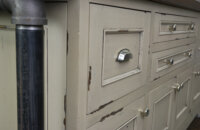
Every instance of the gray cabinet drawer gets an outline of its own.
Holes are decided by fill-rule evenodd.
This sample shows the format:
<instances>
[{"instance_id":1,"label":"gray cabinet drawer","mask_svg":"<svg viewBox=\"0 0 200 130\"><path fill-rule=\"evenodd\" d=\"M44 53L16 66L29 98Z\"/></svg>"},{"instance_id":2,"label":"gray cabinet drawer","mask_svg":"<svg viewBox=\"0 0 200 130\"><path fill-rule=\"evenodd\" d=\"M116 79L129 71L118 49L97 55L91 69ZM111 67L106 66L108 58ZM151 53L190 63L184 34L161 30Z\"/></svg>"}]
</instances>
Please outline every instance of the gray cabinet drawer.
<instances>
[{"instance_id":1,"label":"gray cabinet drawer","mask_svg":"<svg viewBox=\"0 0 200 130\"><path fill-rule=\"evenodd\" d=\"M114 29L110 29L112 30L104 30L103 58L102 79L102 84L105 85L116 81L120 78L127 77L128 75L132 75L137 74L141 72L141 63L142 55L140 55L141 49L140 49L141 44L140 40L142 37L143 30L135 29L120 30Z\"/></svg>"},{"instance_id":2,"label":"gray cabinet drawer","mask_svg":"<svg viewBox=\"0 0 200 130\"><path fill-rule=\"evenodd\" d=\"M156 13L154 17L154 24L153 22L154 28L154 33L153 42L156 43L168 41L184 39L191 38L195 38L197 30L197 26L196 19L194 18L171 15L163 14Z\"/></svg>"},{"instance_id":3,"label":"gray cabinet drawer","mask_svg":"<svg viewBox=\"0 0 200 130\"><path fill-rule=\"evenodd\" d=\"M99 109L102 106L120 98L125 95L143 86L147 79L147 65L148 57L149 41L150 13L146 13L141 11L137 11L126 9L112 7L92 4L90 6L90 21L89 54L89 61L90 75L91 79L88 86L88 114Z\"/></svg>"},{"instance_id":4,"label":"gray cabinet drawer","mask_svg":"<svg viewBox=\"0 0 200 130\"><path fill-rule=\"evenodd\" d=\"M151 79L153 80L162 76L170 72L187 63L192 60L194 52L192 46L184 46L182 47L176 48L168 50L155 53L152 54L152 64L151 75Z\"/></svg>"}]
</instances>

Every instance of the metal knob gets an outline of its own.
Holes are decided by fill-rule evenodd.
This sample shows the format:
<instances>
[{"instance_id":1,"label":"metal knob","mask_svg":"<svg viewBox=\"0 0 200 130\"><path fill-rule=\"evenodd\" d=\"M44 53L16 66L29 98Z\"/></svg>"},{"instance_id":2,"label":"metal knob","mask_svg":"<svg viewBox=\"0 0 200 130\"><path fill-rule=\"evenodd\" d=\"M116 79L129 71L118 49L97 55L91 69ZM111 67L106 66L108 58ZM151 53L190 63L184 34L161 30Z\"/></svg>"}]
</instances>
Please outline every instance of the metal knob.
<instances>
[{"instance_id":1,"label":"metal knob","mask_svg":"<svg viewBox=\"0 0 200 130\"><path fill-rule=\"evenodd\" d=\"M173 65L174 63L174 59L172 57L171 59L167 59L165 62L170 65Z\"/></svg>"},{"instance_id":2,"label":"metal knob","mask_svg":"<svg viewBox=\"0 0 200 130\"><path fill-rule=\"evenodd\" d=\"M150 112L149 108L144 109L146 110L142 110L140 109L139 111L141 115L143 118L149 116Z\"/></svg>"},{"instance_id":3,"label":"metal knob","mask_svg":"<svg viewBox=\"0 0 200 130\"><path fill-rule=\"evenodd\" d=\"M124 50L121 50L118 54L116 61L122 63L122 62L126 62L130 60L132 57L132 56L131 52L127 49L122 49Z\"/></svg>"},{"instance_id":4,"label":"metal knob","mask_svg":"<svg viewBox=\"0 0 200 130\"><path fill-rule=\"evenodd\" d=\"M188 57L192 57L192 53L191 52L187 52L186 54Z\"/></svg>"},{"instance_id":5,"label":"metal knob","mask_svg":"<svg viewBox=\"0 0 200 130\"><path fill-rule=\"evenodd\" d=\"M175 24L171 25L170 24L169 30L170 32L175 31L176 31L177 27L177 25Z\"/></svg>"},{"instance_id":6,"label":"metal knob","mask_svg":"<svg viewBox=\"0 0 200 130\"><path fill-rule=\"evenodd\" d=\"M174 90L178 92L180 91L183 86L183 84L181 85L178 83L176 83L173 87Z\"/></svg>"},{"instance_id":7,"label":"metal knob","mask_svg":"<svg viewBox=\"0 0 200 130\"><path fill-rule=\"evenodd\" d=\"M184 82L180 84L180 89L181 89L185 86L183 85L187 82Z\"/></svg>"},{"instance_id":8,"label":"metal knob","mask_svg":"<svg viewBox=\"0 0 200 130\"><path fill-rule=\"evenodd\" d=\"M200 72L194 72L195 77L196 77L200 76Z\"/></svg>"},{"instance_id":9,"label":"metal knob","mask_svg":"<svg viewBox=\"0 0 200 130\"><path fill-rule=\"evenodd\" d=\"M189 30L194 30L195 26L196 25L192 24L189 26Z\"/></svg>"}]
</instances>

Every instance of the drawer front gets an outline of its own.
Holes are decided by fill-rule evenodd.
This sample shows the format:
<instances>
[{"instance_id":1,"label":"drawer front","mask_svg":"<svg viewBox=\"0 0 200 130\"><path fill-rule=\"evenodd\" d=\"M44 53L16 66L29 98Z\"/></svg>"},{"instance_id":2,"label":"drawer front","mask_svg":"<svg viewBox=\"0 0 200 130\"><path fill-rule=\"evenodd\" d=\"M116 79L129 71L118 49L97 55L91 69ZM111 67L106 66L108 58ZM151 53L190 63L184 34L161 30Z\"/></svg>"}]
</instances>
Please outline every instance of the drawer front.
<instances>
[{"instance_id":1,"label":"drawer front","mask_svg":"<svg viewBox=\"0 0 200 130\"><path fill-rule=\"evenodd\" d=\"M190 38L195 38L197 30L196 18L192 18L186 17L178 16L163 14L156 13L154 19L155 20L154 23L154 43L168 41L183 39Z\"/></svg>"},{"instance_id":2,"label":"drawer front","mask_svg":"<svg viewBox=\"0 0 200 130\"><path fill-rule=\"evenodd\" d=\"M152 68L151 79L153 80L166 74L187 63L192 60L194 52L192 46L183 46L185 47L181 47L164 51L155 53L152 54Z\"/></svg>"},{"instance_id":3,"label":"drawer front","mask_svg":"<svg viewBox=\"0 0 200 130\"><path fill-rule=\"evenodd\" d=\"M136 30L132 29L134 30L104 30L104 42L103 61L103 68L102 72L103 78L102 85L106 85L113 82L118 80L119 76L125 76L129 71L130 75L140 73L141 71L141 66L140 61L142 58L140 54L140 41L142 33L143 33L142 30Z\"/></svg>"},{"instance_id":4,"label":"drawer front","mask_svg":"<svg viewBox=\"0 0 200 130\"><path fill-rule=\"evenodd\" d=\"M177 79L175 78L161 85L155 89L149 92L149 104L150 114L148 118L147 119L147 127L146 125L147 130L173 130L172 126L173 120L173 115L174 111L173 108L175 104L174 99L174 91L172 88L175 83L176 83Z\"/></svg>"},{"instance_id":5,"label":"drawer front","mask_svg":"<svg viewBox=\"0 0 200 130\"><path fill-rule=\"evenodd\" d=\"M145 110L145 102L144 97L141 98L135 101L129 105L125 107L118 110L113 110L113 112L107 115L104 116L103 115L101 120L93 126L87 129L88 130L143 130L144 122L141 112ZM148 116L148 112L147 115L145 116Z\"/></svg>"},{"instance_id":6,"label":"drawer front","mask_svg":"<svg viewBox=\"0 0 200 130\"><path fill-rule=\"evenodd\" d=\"M188 68L187 70L182 72L182 73L177 76L178 80L177 84L174 85L176 105L175 116L175 128L173 129L177 129L181 127L182 125L186 120L190 113L189 114L190 104L190 100L191 86L192 70L192 68Z\"/></svg>"},{"instance_id":7,"label":"drawer front","mask_svg":"<svg viewBox=\"0 0 200 130\"><path fill-rule=\"evenodd\" d=\"M148 53L149 42L148 40L150 17L149 13L125 9L111 7L99 5L91 4L90 7L91 12L90 15L90 30L89 53L90 78L88 92L88 114L99 109L103 105L113 101L141 87L145 84L146 80Z\"/></svg>"}]
</instances>

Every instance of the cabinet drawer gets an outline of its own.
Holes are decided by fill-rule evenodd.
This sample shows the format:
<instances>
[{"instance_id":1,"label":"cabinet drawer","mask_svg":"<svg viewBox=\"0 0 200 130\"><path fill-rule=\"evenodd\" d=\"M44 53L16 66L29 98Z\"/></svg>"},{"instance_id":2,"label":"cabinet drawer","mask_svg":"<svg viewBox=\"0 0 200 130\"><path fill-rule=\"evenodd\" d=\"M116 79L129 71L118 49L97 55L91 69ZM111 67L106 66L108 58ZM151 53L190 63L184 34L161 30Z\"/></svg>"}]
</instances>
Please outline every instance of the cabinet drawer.
<instances>
[{"instance_id":1,"label":"cabinet drawer","mask_svg":"<svg viewBox=\"0 0 200 130\"><path fill-rule=\"evenodd\" d=\"M89 53L90 79L89 83L88 94L88 114L94 111L99 109L102 105L107 104L141 87L145 84L147 77L146 78L147 68L148 54L149 40L149 32L150 14L148 13L126 9L105 6L92 4L90 6L90 30Z\"/></svg>"},{"instance_id":2,"label":"cabinet drawer","mask_svg":"<svg viewBox=\"0 0 200 130\"><path fill-rule=\"evenodd\" d=\"M144 97L141 98L133 102L129 105L125 107L118 110L113 110L113 112L107 115L103 116L101 120L93 126L87 129L88 130L143 130L144 122L142 115L140 112L141 111L145 110L145 102ZM148 116L148 113L145 115Z\"/></svg>"},{"instance_id":3,"label":"cabinet drawer","mask_svg":"<svg viewBox=\"0 0 200 130\"><path fill-rule=\"evenodd\" d=\"M117 30L111 29L113 30L104 30L104 36L103 65L102 74L103 78L102 84L105 85L116 81L120 78L126 77L127 75L131 75L136 74L141 72L141 66L140 61L141 63L140 46L140 39L143 32L143 30L135 30L137 29L129 30Z\"/></svg>"},{"instance_id":4,"label":"cabinet drawer","mask_svg":"<svg viewBox=\"0 0 200 130\"><path fill-rule=\"evenodd\" d=\"M152 80L162 76L174 70L182 65L186 64L187 63L192 60L193 54L194 52L192 46L183 46L185 47L181 47L168 50L160 52L154 53L152 55L152 69L151 78Z\"/></svg>"},{"instance_id":5,"label":"cabinet drawer","mask_svg":"<svg viewBox=\"0 0 200 130\"><path fill-rule=\"evenodd\" d=\"M175 40L190 38L195 38L196 34L197 27L196 23L196 19L194 18L185 17L172 15L162 14L156 13L154 19L154 41L155 43L160 42Z\"/></svg>"}]
</instances>

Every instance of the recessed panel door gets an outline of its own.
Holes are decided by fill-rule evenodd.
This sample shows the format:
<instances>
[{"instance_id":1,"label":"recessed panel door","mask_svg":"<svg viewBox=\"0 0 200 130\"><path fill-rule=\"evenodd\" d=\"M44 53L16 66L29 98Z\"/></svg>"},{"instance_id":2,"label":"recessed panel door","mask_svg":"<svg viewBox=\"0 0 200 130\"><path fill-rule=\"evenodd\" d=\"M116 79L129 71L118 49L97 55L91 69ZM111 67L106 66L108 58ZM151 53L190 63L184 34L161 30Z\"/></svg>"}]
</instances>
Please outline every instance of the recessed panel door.
<instances>
[{"instance_id":1,"label":"recessed panel door","mask_svg":"<svg viewBox=\"0 0 200 130\"><path fill-rule=\"evenodd\" d=\"M172 79L162 85L153 90L149 93L149 104L150 114L148 118L147 125L147 130L173 130L172 127L172 120L174 104L174 92L173 87L176 82L176 78Z\"/></svg>"},{"instance_id":2,"label":"recessed panel door","mask_svg":"<svg viewBox=\"0 0 200 130\"><path fill-rule=\"evenodd\" d=\"M178 81L176 85L174 87L175 95L176 99L175 104L176 104L175 115L175 129L179 129L182 125L189 115L190 105L190 99L191 87L191 83L192 69L189 69L183 72L178 75Z\"/></svg>"},{"instance_id":3,"label":"recessed panel door","mask_svg":"<svg viewBox=\"0 0 200 130\"><path fill-rule=\"evenodd\" d=\"M197 114L198 111L199 113L200 109L199 111L200 103L200 64L196 64L194 68L192 80L191 96L191 106L193 113L193 114Z\"/></svg>"}]
</instances>

